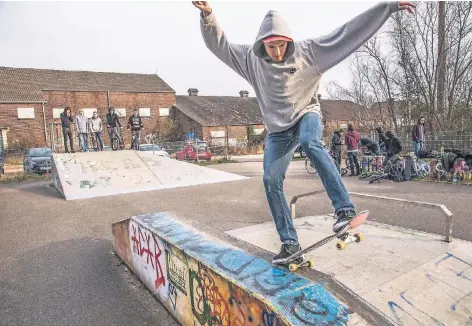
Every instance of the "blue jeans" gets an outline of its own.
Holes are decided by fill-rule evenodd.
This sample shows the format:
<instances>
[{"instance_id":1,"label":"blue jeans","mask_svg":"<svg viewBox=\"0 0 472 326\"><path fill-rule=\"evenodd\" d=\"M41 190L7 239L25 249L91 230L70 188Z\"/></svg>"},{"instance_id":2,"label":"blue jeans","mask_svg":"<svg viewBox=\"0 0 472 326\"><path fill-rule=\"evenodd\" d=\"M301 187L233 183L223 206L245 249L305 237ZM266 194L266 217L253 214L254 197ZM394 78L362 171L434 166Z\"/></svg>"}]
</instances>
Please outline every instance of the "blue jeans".
<instances>
[{"instance_id":1,"label":"blue jeans","mask_svg":"<svg viewBox=\"0 0 472 326\"><path fill-rule=\"evenodd\" d=\"M326 149L321 145L322 123L319 115L315 113L306 113L295 126L285 131L269 134L266 139L263 164L264 172L263 181L269 206L281 241L285 244L298 244L298 236L293 224L288 203L285 196L283 185L287 169L293 157L296 147L300 144L307 155L313 163L332 203L336 213L343 210L355 210L333 160Z\"/></svg>"},{"instance_id":2,"label":"blue jeans","mask_svg":"<svg viewBox=\"0 0 472 326\"><path fill-rule=\"evenodd\" d=\"M419 151L423 148L423 143L422 141L418 141L418 142L413 141L413 144L415 156L418 156Z\"/></svg>"},{"instance_id":3,"label":"blue jeans","mask_svg":"<svg viewBox=\"0 0 472 326\"><path fill-rule=\"evenodd\" d=\"M94 132L95 136L99 143L100 144L97 144L100 150L103 150L104 146L103 144L102 133L100 132Z\"/></svg>"},{"instance_id":4,"label":"blue jeans","mask_svg":"<svg viewBox=\"0 0 472 326\"><path fill-rule=\"evenodd\" d=\"M78 134L79 140L79 144L83 151L87 151L88 147L88 134L86 133L80 133Z\"/></svg>"}]
</instances>

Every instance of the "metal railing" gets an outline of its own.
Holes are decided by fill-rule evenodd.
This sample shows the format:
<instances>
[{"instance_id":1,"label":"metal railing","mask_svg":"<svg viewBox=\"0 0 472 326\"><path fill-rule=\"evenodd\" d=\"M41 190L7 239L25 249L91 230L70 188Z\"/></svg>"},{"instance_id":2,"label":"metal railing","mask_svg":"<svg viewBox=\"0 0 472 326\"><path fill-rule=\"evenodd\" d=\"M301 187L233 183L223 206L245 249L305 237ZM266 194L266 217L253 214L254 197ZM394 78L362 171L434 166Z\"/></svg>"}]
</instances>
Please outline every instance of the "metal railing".
<instances>
[{"instance_id":1,"label":"metal railing","mask_svg":"<svg viewBox=\"0 0 472 326\"><path fill-rule=\"evenodd\" d=\"M371 198L376 199L381 199L395 201L406 203L418 206L440 208L446 217L446 223L445 242L452 242L452 235L453 215L448 209L445 205L433 203L417 201L413 201L405 199L373 195L359 193L353 192L348 193L355 196ZM299 198L316 195L325 192L325 190L319 190L312 192L306 193L294 196L290 202L290 206L291 218L295 220L296 214L295 205Z\"/></svg>"}]
</instances>

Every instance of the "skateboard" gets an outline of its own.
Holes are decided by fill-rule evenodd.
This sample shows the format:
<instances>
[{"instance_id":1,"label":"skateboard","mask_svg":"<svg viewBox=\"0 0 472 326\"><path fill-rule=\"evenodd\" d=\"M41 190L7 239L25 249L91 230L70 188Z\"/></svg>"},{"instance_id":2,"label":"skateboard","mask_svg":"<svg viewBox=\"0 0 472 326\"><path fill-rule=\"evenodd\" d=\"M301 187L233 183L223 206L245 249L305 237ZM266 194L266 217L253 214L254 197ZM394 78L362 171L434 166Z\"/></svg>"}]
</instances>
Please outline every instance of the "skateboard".
<instances>
[{"instance_id":1,"label":"skateboard","mask_svg":"<svg viewBox=\"0 0 472 326\"><path fill-rule=\"evenodd\" d=\"M302 267L306 267L313 268L315 264L311 260L305 261L301 256L328 243L333 239L338 238L339 240L336 245L338 250L342 250L346 248L347 244L354 242L361 242L363 238L361 233L357 233L352 236L349 231L356 228L362 224L363 224L369 215L369 211L367 210L362 211L355 217L342 229L337 232L294 254L288 257L278 264L284 265L288 265L290 271L294 272L295 271Z\"/></svg>"},{"instance_id":2,"label":"skateboard","mask_svg":"<svg viewBox=\"0 0 472 326\"><path fill-rule=\"evenodd\" d=\"M404 163L404 177L405 181L410 181L411 179L412 163L412 158L410 155L406 155Z\"/></svg>"}]
</instances>

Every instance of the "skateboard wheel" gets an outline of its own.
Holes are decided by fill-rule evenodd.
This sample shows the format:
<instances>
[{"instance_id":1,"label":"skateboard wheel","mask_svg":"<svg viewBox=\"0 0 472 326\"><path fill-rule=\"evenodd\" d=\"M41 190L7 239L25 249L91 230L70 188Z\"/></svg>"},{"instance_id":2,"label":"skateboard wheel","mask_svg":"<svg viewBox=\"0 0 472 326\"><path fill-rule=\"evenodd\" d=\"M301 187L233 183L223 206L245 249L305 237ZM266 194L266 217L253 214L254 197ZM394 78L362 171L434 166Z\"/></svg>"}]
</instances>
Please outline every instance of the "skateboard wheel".
<instances>
[{"instance_id":1,"label":"skateboard wheel","mask_svg":"<svg viewBox=\"0 0 472 326\"><path fill-rule=\"evenodd\" d=\"M314 268L314 262L312 261L308 261L308 267L310 268Z\"/></svg>"},{"instance_id":2,"label":"skateboard wheel","mask_svg":"<svg viewBox=\"0 0 472 326\"><path fill-rule=\"evenodd\" d=\"M295 272L298 268L297 264L290 264L289 266L289 270L293 272Z\"/></svg>"},{"instance_id":3,"label":"skateboard wheel","mask_svg":"<svg viewBox=\"0 0 472 326\"><path fill-rule=\"evenodd\" d=\"M343 241L339 241L336 246L338 248L336 249L342 250L346 248L346 243Z\"/></svg>"},{"instance_id":4,"label":"skateboard wheel","mask_svg":"<svg viewBox=\"0 0 472 326\"><path fill-rule=\"evenodd\" d=\"M364 239L363 238L362 234L358 233L354 235L355 240L356 242L360 242Z\"/></svg>"}]
</instances>

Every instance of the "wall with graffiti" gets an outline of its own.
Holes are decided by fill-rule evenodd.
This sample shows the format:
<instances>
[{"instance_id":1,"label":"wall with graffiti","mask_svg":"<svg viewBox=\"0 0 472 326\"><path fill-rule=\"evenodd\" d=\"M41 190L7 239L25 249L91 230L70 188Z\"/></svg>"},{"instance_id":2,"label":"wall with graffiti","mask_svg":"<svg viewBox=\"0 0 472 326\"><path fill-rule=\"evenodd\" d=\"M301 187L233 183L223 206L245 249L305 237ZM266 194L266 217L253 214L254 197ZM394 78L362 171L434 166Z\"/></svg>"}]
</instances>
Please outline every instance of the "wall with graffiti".
<instances>
[{"instance_id":1,"label":"wall with graffiti","mask_svg":"<svg viewBox=\"0 0 472 326\"><path fill-rule=\"evenodd\" d=\"M165 213L156 213L136 217L113 224L114 246L116 252L155 296L175 317L182 325L230 325L234 326L247 325L277 326L282 325L343 325L347 323L351 312L320 284L316 283L284 269L275 267L266 261L223 243L209 239L198 231L184 224Z\"/></svg>"}]
</instances>

